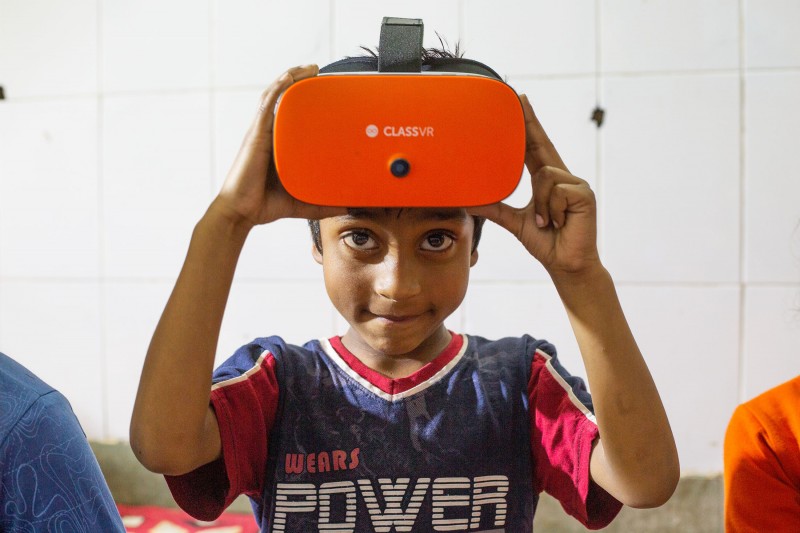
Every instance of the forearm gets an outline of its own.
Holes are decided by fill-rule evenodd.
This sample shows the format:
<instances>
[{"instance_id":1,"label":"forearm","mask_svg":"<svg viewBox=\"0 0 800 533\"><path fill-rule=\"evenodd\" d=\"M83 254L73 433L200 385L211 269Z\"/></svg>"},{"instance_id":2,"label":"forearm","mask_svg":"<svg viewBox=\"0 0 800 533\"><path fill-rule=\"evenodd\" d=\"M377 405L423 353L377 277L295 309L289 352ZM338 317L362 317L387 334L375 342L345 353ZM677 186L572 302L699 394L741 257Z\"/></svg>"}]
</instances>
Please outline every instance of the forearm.
<instances>
[{"instance_id":1,"label":"forearm","mask_svg":"<svg viewBox=\"0 0 800 533\"><path fill-rule=\"evenodd\" d=\"M596 482L628 506L647 507L663 504L673 492L679 476L677 451L667 417L655 384L626 321L610 274L599 265L589 273L554 276L554 281L565 306L585 364L601 440L592 457L592 474Z\"/></svg>"},{"instance_id":2,"label":"forearm","mask_svg":"<svg viewBox=\"0 0 800 533\"><path fill-rule=\"evenodd\" d=\"M219 455L219 439L215 420L209 408L210 389L216 348L223 316L238 258L250 228L246 223L236 223L222 213L215 201L195 227L184 265L154 333L146 356L131 422L131 444L139 460L150 469L166 473L180 473L209 462Z\"/></svg>"}]
</instances>

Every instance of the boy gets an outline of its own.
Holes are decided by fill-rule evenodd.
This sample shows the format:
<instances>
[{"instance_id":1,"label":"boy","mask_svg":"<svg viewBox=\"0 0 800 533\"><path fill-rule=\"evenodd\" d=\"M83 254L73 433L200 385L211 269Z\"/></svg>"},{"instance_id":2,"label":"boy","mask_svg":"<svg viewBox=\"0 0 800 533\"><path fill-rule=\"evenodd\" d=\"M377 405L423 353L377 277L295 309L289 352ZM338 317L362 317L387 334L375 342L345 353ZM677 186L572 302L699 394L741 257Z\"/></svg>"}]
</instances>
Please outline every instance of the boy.
<instances>
[{"instance_id":1,"label":"boy","mask_svg":"<svg viewBox=\"0 0 800 533\"><path fill-rule=\"evenodd\" d=\"M538 493L544 489L559 499L566 510L591 528L604 527L624 504L639 507L661 506L673 493L679 474L677 454L667 418L655 386L622 313L611 278L601 264L596 248L595 199L587 184L569 173L522 95L527 134L526 164L533 178L534 199L522 210L499 204L468 209L349 209L305 205L288 196L270 168L273 113L279 95L294 82L317 74L317 66L291 68L264 92L258 113L222 189L194 230L186 261L154 335L143 370L131 426L131 444L139 460L151 470L165 474L180 506L201 519L214 518L240 493L249 495L263 531L530 531ZM209 383L220 326L239 253L251 228L290 216L319 221L313 256L322 266L329 298L351 326L343 336L292 347L275 337L259 339L241 349L215 373L211 393ZM552 346L528 337L491 341L449 332L442 323L465 296L469 271L478 259L476 231L483 216L511 231L550 274L567 309L586 367L594 399L557 364Z\"/></svg>"}]
</instances>

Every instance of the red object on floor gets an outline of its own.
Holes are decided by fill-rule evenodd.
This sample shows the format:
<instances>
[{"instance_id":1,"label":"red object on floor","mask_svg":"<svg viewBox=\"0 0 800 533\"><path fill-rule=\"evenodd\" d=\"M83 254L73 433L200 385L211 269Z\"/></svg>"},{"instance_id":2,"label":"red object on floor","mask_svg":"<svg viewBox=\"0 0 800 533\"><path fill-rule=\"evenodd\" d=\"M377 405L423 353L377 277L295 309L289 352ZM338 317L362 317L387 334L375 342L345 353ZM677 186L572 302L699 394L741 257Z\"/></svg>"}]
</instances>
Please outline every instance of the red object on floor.
<instances>
[{"instance_id":1,"label":"red object on floor","mask_svg":"<svg viewBox=\"0 0 800 533\"><path fill-rule=\"evenodd\" d=\"M117 505L128 533L192 533L196 532L215 533L258 533L259 529L253 516L248 514L225 513L213 522L205 522L197 520L180 510L153 506L137 506Z\"/></svg>"}]
</instances>

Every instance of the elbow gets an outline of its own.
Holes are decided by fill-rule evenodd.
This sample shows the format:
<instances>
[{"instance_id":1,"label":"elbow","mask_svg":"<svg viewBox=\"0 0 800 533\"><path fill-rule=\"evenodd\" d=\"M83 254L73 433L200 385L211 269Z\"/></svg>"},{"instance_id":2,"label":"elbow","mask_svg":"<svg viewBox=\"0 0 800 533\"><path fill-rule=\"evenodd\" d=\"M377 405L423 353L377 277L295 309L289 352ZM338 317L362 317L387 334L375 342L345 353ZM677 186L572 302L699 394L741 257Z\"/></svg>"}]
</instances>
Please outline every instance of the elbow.
<instances>
[{"instance_id":1,"label":"elbow","mask_svg":"<svg viewBox=\"0 0 800 533\"><path fill-rule=\"evenodd\" d=\"M132 422L129 435L131 448L137 460L148 470L155 473L165 475L179 475L187 473L195 469L187 463L185 453L181 453L182 449L181 445L170 445L170 440L162 436L155 435L153 431L138 426ZM171 453L170 450L176 450L178 453Z\"/></svg>"},{"instance_id":2,"label":"elbow","mask_svg":"<svg viewBox=\"0 0 800 533\"><path fill-rule=\"evenodd\" d=\"M667 503L675 492L680 478L680 469L676 458L674 465L670 465L664 468L658 473L651 473L647 478L647 482L639 484L636 488L623 495L620 501L626 506L638 509L649 509L659 507Z\"/></svg>"}]
</instances>

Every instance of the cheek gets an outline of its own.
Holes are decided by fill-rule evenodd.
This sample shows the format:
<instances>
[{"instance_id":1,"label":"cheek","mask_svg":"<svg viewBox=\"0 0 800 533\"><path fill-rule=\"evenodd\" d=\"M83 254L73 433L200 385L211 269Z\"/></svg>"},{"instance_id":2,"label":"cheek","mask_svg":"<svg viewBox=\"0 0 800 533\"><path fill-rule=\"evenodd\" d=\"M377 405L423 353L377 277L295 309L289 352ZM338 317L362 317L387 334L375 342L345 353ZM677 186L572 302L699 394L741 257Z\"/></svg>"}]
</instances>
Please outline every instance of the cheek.
<instances>
[{"instance_id":1,"label":"cheek","mask_svg":"<svg viewBox=\"0 0 800 533\"><path fill-rule=\"evenodd\" d=\"M338 309L355 306L369 288L369 274L364 266L341 260L341 258L327 257L323 263L325 285L330 299Z\"/></svg>"}]
</instances>

